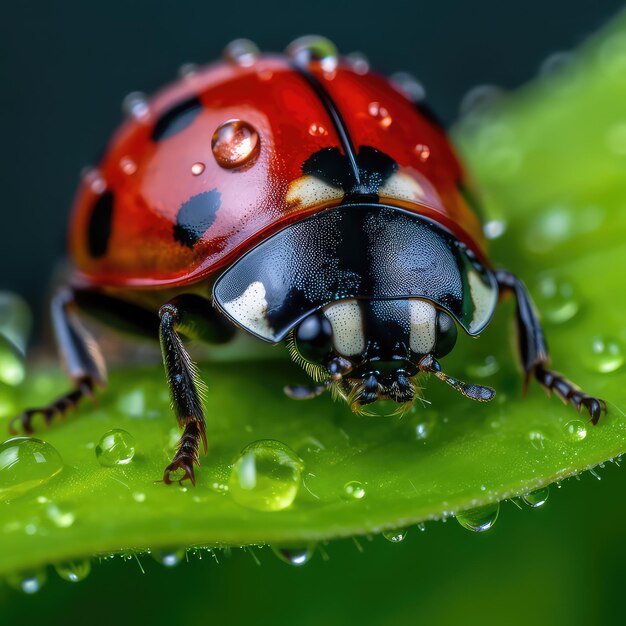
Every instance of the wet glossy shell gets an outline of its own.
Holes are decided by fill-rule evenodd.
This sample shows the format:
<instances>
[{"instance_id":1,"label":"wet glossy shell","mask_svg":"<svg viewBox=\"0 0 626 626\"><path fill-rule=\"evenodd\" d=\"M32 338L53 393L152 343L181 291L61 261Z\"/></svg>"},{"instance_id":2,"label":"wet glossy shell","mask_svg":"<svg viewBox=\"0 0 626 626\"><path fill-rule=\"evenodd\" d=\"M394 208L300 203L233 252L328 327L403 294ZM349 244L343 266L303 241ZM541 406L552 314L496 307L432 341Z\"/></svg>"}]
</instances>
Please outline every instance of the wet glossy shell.
<instances>
[{"instance_id":1,"label":"wet glossy shell","mask_svg":"<svg viewBox=\"0 0 626 626\"><path fill-rule=\"evenodd\" d=\"M442 129L382 76L355 70L348 62L341 62L328 73L321 64L313 64L307 77L282 56L252 56L249 63L220 62L194 71L148 100L136 95L126 102L130 116L114 136L99 167L84 177L76 198L70 232L70 250L79 278L93 285L125 287L174 287L199 281L233 261L284 226L350 198L384 202L426 216L439 223L483 258L481 225L465 200L462 171ZM354 154L347 154L345 140L315 82L321 86L342 122ZM350 167L361 173L357 182L351 174Z\"/></svg>"}]
</instances>

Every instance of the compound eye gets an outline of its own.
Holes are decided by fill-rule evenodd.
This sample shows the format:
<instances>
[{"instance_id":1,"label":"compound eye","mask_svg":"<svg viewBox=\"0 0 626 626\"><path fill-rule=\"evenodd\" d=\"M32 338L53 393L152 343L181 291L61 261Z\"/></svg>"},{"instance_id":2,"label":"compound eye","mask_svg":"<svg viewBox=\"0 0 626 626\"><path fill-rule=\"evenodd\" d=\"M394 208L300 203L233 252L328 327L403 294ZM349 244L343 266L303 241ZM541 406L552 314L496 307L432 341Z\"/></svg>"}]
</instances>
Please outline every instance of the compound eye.
<instances>
[{"instance_id":1,"label":"compound eye","mask_svg":"<svg viewBox=\"0 0 626 626\"><path fill-rule=\"evenodd\" d=\"M322 363L332 350L332 328L330 323L323 313L314 313L303 320L297 328L295 334L295 341L297 349L301 356L308 361Z\"/></svg>"},{"instance_id":2,"label":"compound eye","mask_svg":"<svg viewBox=\"0 0 626 626\"><path fill-rule=\"evenodd\" d=\"M434 354L437 359L450 353L454 347L457 339L457 328L455 323L451 317L446 313L438 309L437 314L436 327L437 331L436 336L436 341Z\"/></svg>"}]
</instances>

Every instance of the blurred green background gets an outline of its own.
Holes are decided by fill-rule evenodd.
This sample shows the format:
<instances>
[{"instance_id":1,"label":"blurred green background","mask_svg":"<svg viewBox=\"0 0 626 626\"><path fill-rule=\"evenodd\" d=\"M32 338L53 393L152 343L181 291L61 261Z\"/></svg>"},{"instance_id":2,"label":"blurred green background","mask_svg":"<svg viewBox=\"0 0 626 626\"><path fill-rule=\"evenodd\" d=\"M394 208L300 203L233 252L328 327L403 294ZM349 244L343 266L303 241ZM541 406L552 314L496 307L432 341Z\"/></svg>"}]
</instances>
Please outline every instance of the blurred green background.
<instances>
[{"instance_id":1,"label":"blurred green background","mask_svg":"<svg viewBox=\"0 0 626 626\"><path fill-rule=\"evenodd\" d=\"M62 256L66 216L80 168L94 160L119 118L122 95L136 89L149 92L174 76L180 63L215 59L229 39L248 36L265 49L279 50L300 33L319 32L334 40L342 51L363 50L379 71L411 70L425 85L432 105L448 123L454 121L462 95L474 85L489 83L512 89L531 79L548 55L577 45L623 5L619 2L590 3L534 0L515 5L500 2L374 3L254 3L248 0L236 3L109 2L105 4L24 2L3 8L0 65L5 125L2 150L3 224L0 251L0 287L20 292L40 311L54 262ZM48 584L35 596L26 596L0 585L0 624L63 623L118 624L148 621L157 624L256 622L262 624L396 624L419 623L596 624L621 621L626 603L621 592L626 544L626 507L622 499L626 475L611 464L595 478L587 474L552 491L548 504L536 511L504 503L497 526L482 535L470 533L453 521L427 524L425 533L413 527L404 542L394 545L380 537L350 541L333 542L304 567L297 569L280 562L268 549L256 549L260 567L250 553L238 550L218 555L219 565L207 553L169 571L146 556L140 559L146 573L142 574L137 562L118 559L95 565L87 581L74 585L61 581L50 569Z\"/></svg>"}]
</instances>

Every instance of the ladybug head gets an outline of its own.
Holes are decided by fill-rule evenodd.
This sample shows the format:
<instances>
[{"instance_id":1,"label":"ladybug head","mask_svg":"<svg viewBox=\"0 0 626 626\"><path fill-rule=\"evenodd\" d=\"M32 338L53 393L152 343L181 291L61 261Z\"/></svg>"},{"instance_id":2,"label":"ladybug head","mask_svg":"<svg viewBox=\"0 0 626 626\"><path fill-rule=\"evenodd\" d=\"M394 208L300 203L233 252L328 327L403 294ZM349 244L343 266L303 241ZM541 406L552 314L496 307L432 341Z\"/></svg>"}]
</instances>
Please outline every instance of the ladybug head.
<instances>
[{"instance_id":1,"label":"ladybug head","mask_svg":"<svg viewBox=\"0 0 626 626\"><path fill-rule=\"evenodd\" d=\"M470 398L482 401L491 400L494 392L484 387L466 384L442 374L437 359L451 352L456 342L458 329L449 314L423 299L358 300L350 299L335 302L305 318L291 334L291 354L317 380L326 382L358 412L365 405L381 400L389 400L402 404L412 404L416 394L415 376L422 371L431 372Z\"/></svg>"}]
</instances>

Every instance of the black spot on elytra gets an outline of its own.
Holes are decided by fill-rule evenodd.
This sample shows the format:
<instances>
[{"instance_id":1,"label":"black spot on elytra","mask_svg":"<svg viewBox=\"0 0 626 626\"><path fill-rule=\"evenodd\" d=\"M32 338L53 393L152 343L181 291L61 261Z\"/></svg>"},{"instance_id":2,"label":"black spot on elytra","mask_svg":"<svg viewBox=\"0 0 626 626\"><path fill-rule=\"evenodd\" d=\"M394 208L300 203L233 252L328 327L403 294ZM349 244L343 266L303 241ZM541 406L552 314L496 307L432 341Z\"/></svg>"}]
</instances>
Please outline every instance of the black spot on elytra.
<instances>
[{"instance_id":1,"label":"black spot on elytra","mask_svg":"<svg viewBox=\"0 0 626 626\"><path fill-rule=\"evenodd\" d=\"M87 229L87 242L89 254L94 258L104 257L107 251L112 228L112 222L114 206L114 194L110 191L105 191L96 200L92 208Z\"/></svg>"},{"instance_id":2,"label":"black spot on elytra","mask_svg":"<svg viewBox=\"0 0 626 626\"><path fill-rule=\"evenodd\" d=\"M174 239L182 245L192 248L215 221L216 214L221 205L221 194L215 189L195 195L182 205L177 214L177 220L173 230Z\"/></svg>"},{"instance_id":3,"label":"black spot on elytra","mask_svg":"<svg viewBox=\"0 0 626 626\"><path fill-rule=\"evenodd\" d=\"M369 194L377 194L379 189L396 171L398 167L396 162L388 155L370 146L361 146L356 155L356 161L359 172L360 184L355 180L354 173L347 156L341 153L338 147L324 148L313 154L302 164L302 171L304 175L314 176L333 186L342 188L347 195L356 194L362 195Z\"/></svg>"},{"instance_id":4,"label":"black spot on elytra","mask_svg":"<svg viewBox=\"0 0 626 626\"><path fill-rule=\"evenodd\" d=\"M183 130L189 126L200 112L203 107L199 98L195 96L173 106L162 114L155 125L151 136L153 140L157 142L170 137Z\"/></svg>"}]
</instances>

